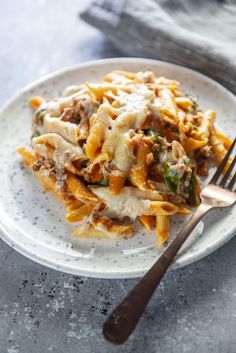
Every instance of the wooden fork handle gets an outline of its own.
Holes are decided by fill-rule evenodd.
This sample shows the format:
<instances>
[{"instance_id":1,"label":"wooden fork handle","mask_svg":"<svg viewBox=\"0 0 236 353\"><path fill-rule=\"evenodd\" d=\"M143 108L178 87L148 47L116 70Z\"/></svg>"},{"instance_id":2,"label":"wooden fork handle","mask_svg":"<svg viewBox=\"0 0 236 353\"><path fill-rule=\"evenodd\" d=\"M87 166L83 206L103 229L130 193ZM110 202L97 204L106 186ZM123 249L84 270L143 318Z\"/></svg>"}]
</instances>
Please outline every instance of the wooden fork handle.
<instances>
[{"instance_id":1,"label":"wooden fork handle","mask_svg":"<svg viewBox=\"0 0 236 353\"><path fill-rule=\"evenodd\" d=\"M144 311L146 306L159 283L172 262L174 258L183 244L202 217L210 210L210 207L203 204L201 204L196 210L195 212L175 238L151 268L138 283L115 309L105 322L103 328L103 334L106 339L116 344L121 344L126 341L129 336L133 331Z\"/></svg>"}]
</instances>

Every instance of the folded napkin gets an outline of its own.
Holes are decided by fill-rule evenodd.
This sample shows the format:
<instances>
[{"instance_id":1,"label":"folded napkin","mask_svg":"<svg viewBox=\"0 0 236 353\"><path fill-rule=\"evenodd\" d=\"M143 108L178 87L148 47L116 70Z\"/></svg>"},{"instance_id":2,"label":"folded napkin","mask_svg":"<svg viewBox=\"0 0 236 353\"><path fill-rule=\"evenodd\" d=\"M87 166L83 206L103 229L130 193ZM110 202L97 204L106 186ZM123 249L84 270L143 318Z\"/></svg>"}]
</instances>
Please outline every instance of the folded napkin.
<instances>
[{"instance_id":1,"label":"folded napkin","mask_svg":"<svg viewBox=\"0 0 236 353\"><path fill-rule=\"evenodd\" d=\"M91 2L89 7L80 15L83 20L99 29L120 49L128 55L155 58L179 64L195 69L212 77L219 81L236 93L236 0L230 0L157 0L97 0Z\"/></svg>"}]
</instances>

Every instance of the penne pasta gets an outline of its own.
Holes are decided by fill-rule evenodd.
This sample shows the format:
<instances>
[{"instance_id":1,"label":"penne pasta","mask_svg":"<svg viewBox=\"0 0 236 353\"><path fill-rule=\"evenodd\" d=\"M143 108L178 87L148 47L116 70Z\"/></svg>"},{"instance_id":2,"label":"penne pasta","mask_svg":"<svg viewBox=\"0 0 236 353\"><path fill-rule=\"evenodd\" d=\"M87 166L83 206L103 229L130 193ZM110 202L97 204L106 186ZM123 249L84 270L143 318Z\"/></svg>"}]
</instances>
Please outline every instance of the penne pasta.
<instances>
[{"instance_id":1,"label":"penne pasta","mask_svg":"<svg viewBox=\"0 0 236 353\"><path fill-rule=\"evenodd\" d=\"M81 221L84 217L90 214L94 208L94 204L85 204L75 209L70 211L66 216L66 220L69 222L77 222Z\"/></svg>"},{"instance_id":2,"label":"penne pasta","mask_svg":"<svg viewBox=\"0 0 236 353\"><path fill-rule=\"evenodd\" d=\"M184 148L187 154L191 152L199 149L204 146L208 143L208 139L204 138L202 140L198 140L191 137L188 137L184 143Z\"/></svg>"},{"instance_id":3,"label":"penne pasta","mask_svg":"<svg viewBox=\"0 0 236 353\"><path fill-rule=\"evenodd\" d=\"M21 155L26 166L30 166L35 162L36 158L34 151L29 149L25 147L18 147L17 150L17 152Z\"/></svg>"},{"instance_id":4,"label":"penne pasta","mask_svg":"<svg viewBox=\"0 0 236 353\"><path fill-rule=\"evenodd\" d=\"M161 99L163 103L163 107L161 107L160 111L163 115L168 117L169 119L167 120L171 123L176 124L177 122L177 105L176 103L174 94L169 90L165 88L159 91L159 96Z\"/></svg>"},{"instance_id":5,"label":"penne pasta","mask_svg":"<svg viewBox=\"0 0 236 353\"><path fill-rule=\"evenodd\" d=\"M83 205L84 204L80 201L74 198L73 198L69 200L68 201L66 204L66 208L68 212L68 213L75 210Z\"/></svg>"},{"instance_id":6,"label":"penne pasta","mask_svg":"<svg viewBox=\"0 0 236 353\"><path fill-rule=\"evenodd\" d=\"M33 96L35 97L31 97L28 102L29 104L29 105L33 111L36 111L44 101L44 99L42 97L38 96Z\"/></svg>"},{"instance_id":7,"label":"penne pasta","mask_svg":"<svg viewBox=\"0 0 236 353\"><path fill-rule=\"evenodd\" d=\"M177 97L176 96L175 101L178 107L184 110L184 111L188 111L192 106L193 104L192 100L186 97Z\"/></svg>"},{"instance_id":8,"label":"penne pasta","mask_svg":"<svg viewBox=\"0 0 236 353\"><path fill-rule=\"evenodd\" d=\"M171 145L172 149L172 152L171 150L173 160L177 162L179 160L184 158L185 156L186 158L186 153L182 145L177 141L173 141Z\"/></svg>"},{"instance_id":9,"label":"penne pasta","mask_svg":"<svg viewBox=\"0 0 236 353\"><path fill-rule=\"evenodd\" d=\"M139 220L142 225L148 230L151 230L155 223L155 218L154 216L150 216L142 215L144 216L139 216Z\"/></svg>"},{"instance_id":10,"label":"penne pasta","mask_svg":"<svg viewBox=\"0 0 236 353\"><path fill-rule=\"evenodd\" d=\"M179 208L172 203L165 201L152 201L150 204L150 206L146 212L147 215L173 215L177 213Z\"/></svg>"},{"instance_id":11,"label":"penne pasta","mask_svg":"<svg viewBox=\"0 0 236 353\"><path fill-rule=\"evenodd\" d=\"M185 113L185 112L180 109L178 109L178 126L180 131L184 133L188 133L192 128L193 126L189 119Z\"/></svg>"},{"instance_id":12,"label":"penne pasta","mask_svg":"<svg viewBox=\"0 0 236 353\"><path fill-rule=\"evenodd\" d=\"M230 145L231 147L232 142L233 141L224 134L217 130L214 130L214 133L215 135L218 139L219 140L222 142L223 142L225 148L228 149L229 149Z\"/></svg>"},{"instance_id":13,"label":"penne pasta","mask_svg":"<svg viewBox=\"0 0 236 353\"><path fill-rule=\"evenodd\" d=\"M156 230L157 242L157 246L160 247L166 242L169 236L169 217L164 215L160 215L156 216Z\"/></svg>"},{"instance_id":14,"label":"penne pasta","mask_svg":"<svg viewBox=\"0 0 236 353\"><path fill-rule=\"evenodd\" d=\"M185 207L185 206L181 204L179 205L178 206L178 214L180 214L187 215L192 213L192 211Z\"/></svg>"},{"instance_id":15,"label":"penne pasta","mask_svg":"<svg viewBox=\"0 0 236 353\"><path fill-rule=\"evenodd\" d=\"M215 134L216 133L212 133L210 137L210 143L212 147L213 152L216 165L219 165L222 161L224 157L227 152L227 150L224 145L224 142L218 138ZM226 170L228 169L229 163L226 166Z\"/></svg>"},{"instance_id":16,"label":"penne pasta","mask_svg":"<svg viewBox=\"0 0 236 353\"><path fill-rule=\"evenodd\" d=\"M71 199L70 198L67 194L66 192L61 190L56 187L56 183L57 181L54 176L50 174L49 170L43 168L42 170L38 169L39 170L35 170L35 173L40 180L43 185L45 189L45 190L54 192L55 195L63 202L67 204ZM36 160L36 156L35 155L31 150L27 149L24 147L19 147L17 150L21 155L26 166L29 167L33 167L34 164Z\"/></svg>"},{"instance_id":17,"label":"penne pasta","mask_svg":"<svg viewBox=\"0 0 236 353\"><path fill-rule=\"evenodd\" d=\"M144 190L148 187L146 185L147 183L147 172L148 174L147 165L147 156L150 152L148 146L144 143L141 142L137 147L136 158L136 162L134 166L132 168L130 172L130 179L133 185L137 186L140 190Z\"/></svg>"},{"instance_id":18,"label":"penne pasta","mask_svg":"<svg viewBox=\"0 0 236 353\"><path fill-rule=\"evenodd\" d=\"M117 93L117 89L118 89L116 85L107 83L105 84L92 84L86 83L86 85L89 89L95 96L98 100L102 100L105 94L110 91L114 93Z\"/></svg>"},{"instance_id":19,"label":"penne pasta","mask_svg":"<svg viewBox=\"0 0 236 353\"><path fill-rule=\"evenodd\" d=\"M116 194L120 193L121 190L124 185L126 177L124 175L120 174L111 174L109 177L109 186L112 193Z\"/></svg>"},{"instance_id":20,"label":"penne pasta","mask_svg":"<svg viewBox=\"0 0 236 353\"><path fill-rule=\"evenodd\" d=\"M67 181L68 189L73 196L78 200L83 201L95 203L98 202L98 198L87 188L86 187L78 178L72 175L69 175Z\"/></svg>"}]
</instances>

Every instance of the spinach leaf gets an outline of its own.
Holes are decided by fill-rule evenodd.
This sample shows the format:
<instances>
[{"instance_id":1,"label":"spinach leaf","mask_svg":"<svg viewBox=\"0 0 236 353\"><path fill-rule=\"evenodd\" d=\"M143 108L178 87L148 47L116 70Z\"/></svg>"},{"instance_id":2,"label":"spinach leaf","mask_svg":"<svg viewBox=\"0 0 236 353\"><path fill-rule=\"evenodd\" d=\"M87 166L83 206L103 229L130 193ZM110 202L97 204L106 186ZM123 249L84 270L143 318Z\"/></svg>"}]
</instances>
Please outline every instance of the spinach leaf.
<instances>
[{"instance_id":1,"label":"spinach leaf","mask_svg":"<svg viewBox=\"0 0 236 353\"><path fill-rule=\"evenodd\" d=\"M154 143L159 143L159 133L151 129L148 129L144 130L144 132L146 136L150 136L152 139Z\"/></svg>"},{"instance_id":2,"label":"spinach leaf","mask_svg":"<svg viewBox=\"0 0 236 353\"><path fill-rule=\"evenodd\" d=\"M102 179L98 184L102 186L108 186L109 184L108 180L104 179Z\"/></svg>"},{"instance_id":3,"label":"spinach leaf","mask_svg":"<svg viewBox=\"0 0 236 353\"><path fill-rule=\"evenodd\" d=\"M91 183L86 186L89 188L91 188L99 186L108 186L109 184L108 180L104 179L103 179L99 182L95 183Z\"/></svg>"},{"instance_id":4,"label":"spinach leaf","mask_svg":"<svg viewBox=\"0 0 236 353\"><path fill-rule=\"evenodd\" d=\"M171 166L168 162L164 162L163 165L163 174L165 182L170 189L174 192L178 192L177 191L180 181L178 174L176 172Z\"/></svg>"}]
</instances>

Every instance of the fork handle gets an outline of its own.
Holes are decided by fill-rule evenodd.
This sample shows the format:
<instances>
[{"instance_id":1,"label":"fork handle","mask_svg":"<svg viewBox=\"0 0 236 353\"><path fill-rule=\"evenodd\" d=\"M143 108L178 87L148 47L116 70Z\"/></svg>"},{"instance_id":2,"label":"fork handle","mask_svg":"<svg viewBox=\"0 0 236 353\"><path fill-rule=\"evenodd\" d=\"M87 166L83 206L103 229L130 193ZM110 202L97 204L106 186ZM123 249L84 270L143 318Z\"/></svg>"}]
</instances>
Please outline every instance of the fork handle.
<instances>
[{"instance_id":1,"label":"fork handle","mask_svg":"<svg viewBox=\"0 0 236 353\"><path fill-rule=\"evenodd\" d=\"M103 329L103 334L106 339L116 344L121 344L126 341L129 336L133 331L144 311L146 306L159 283L172 262L174 258L183 244L202 217L210 210L210 207L202 203L197 209L178 234L151 268L123 300L113 311L104 324Z\"/></svg>"}]
</instances>

